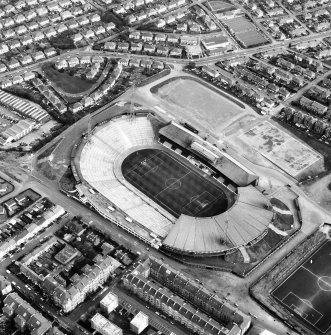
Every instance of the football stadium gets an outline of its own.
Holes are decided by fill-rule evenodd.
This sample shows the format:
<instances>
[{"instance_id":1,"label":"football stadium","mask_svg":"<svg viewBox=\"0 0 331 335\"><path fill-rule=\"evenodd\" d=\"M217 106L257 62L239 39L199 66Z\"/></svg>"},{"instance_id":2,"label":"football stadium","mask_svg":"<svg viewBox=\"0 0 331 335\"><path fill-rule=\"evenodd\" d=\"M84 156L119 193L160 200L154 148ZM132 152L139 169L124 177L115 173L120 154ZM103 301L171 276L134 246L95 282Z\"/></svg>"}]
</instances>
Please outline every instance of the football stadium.
<instances>
[{"instance_id":1,"label":"football stadium","mask_svg":"<svg viewBox=\"0 0 331 335\"><path fill-rule=\"evenodd\" d=\"M170 253L200 257L222 255L246 245L253 245L264 237L268 228L275 218L275 212L271 203L256 187L258 177L239 161L228 154L225 149L209 142L199 135L199 131L186 123L167 122L147 111L140 111L135 113L125 113L110 117L96 115L88 132L76 146L72 156L71 166L77 182L76 187L81 201L87 203L105 217L132 234L154 247L162 249Z\"/></svg>"}]
</instances>

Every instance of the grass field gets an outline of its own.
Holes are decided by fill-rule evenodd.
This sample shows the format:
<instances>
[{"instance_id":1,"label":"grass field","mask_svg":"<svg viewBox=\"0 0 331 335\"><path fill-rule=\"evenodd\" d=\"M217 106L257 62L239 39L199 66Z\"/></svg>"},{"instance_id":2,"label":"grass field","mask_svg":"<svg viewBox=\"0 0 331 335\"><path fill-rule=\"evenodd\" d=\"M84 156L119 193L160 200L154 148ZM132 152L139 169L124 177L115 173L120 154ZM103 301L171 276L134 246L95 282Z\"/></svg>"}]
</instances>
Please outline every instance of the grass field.
<instances>
[{"instance_id":1,"label":"grass field","mask_svg":"<svg viewBox=\"0 0 331 335\"><path fill-rule=\"evenodd\" d=\"M72 76L65 72L60 72L50 66L46 66L48 67L43 67L43 70L48 79L65 92L71 94L77 94L85 91L91 88L94 84L95 83L73 76Z\"/></svg>"},{"instance_id":2,"label":"grass field","mask_svg":"<svg viewBox=\"0 0 331 335\"><path fill-rule=\"evenodd\" d=\"M274 290L272 294L277 300L300 319L319 332L324 333L330 329L331 325L331 242L327 241L316 251Z\"/></svg>"},{"instance_id":3,"label":"grass field","mask_svg":"<svg viewBox=\"0 0 331 335\"><path fill-rule=\"evenodd\" d=\"M122 169L123 175L131 184L169 212L177 218L182 214L201 217L212 216L218 215L226 210L228 206L228 201L226 195L222 189L205 178L162 150L151 149L145 149L133 153L126 158L122 164Z\"/></svg>"},{"instance_id":4,"label":"grass field","mask_svg":"<svg viewBox=\"0 0 331 335\"><path fill-rule=\"evenodd\" d=\"M233 32L237 39L241 41L246 47L250 47L267 43L268 41L257 29L257 27L245 17L238 17L222 21L229 27L229 29Z\"/></svg>"},{"instance_id":5,"label":"grass field","mask_svg":"<svg viewBox=\"0 0 331 335\"><path fill-rule=\"evenodd\" d=\"M224 127L225 124L235 117L243 113L245 106L240 107L239 105L218 92L214 91L194 80L186 78L181 78L167 82L157 90L157 94L161 99L180 107L185 115L183 116L187 119L191 119L208 124L208 128L216 130Z\"/></svg>"},{"instance_id":6,"label":"grass field","mask_svg":"<svg viewBox=\"0 0 331 335\"><path fill-rule=\"evenodd\" d=\"M252 31L242 32L241 32L235 35L239 41L241 41L247 48L259 45L268 43L268 41L262 34L255 30L250 30Z\"/></svg>"}]
</instances>

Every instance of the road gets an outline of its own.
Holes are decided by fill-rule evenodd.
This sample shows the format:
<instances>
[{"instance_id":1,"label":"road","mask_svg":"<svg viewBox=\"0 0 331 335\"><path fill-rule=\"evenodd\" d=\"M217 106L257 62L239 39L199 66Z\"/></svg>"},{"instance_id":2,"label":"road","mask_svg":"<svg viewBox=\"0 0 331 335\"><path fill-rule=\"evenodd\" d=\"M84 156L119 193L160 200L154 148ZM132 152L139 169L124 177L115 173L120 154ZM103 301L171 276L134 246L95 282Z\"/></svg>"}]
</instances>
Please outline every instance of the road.
<instances>
[{"instance_id":1,"label":"road","mask_svg":"<svg viewBox=\"0 0 331 335\"><path fill-rule=\"evenodd\" d=\"M319 33L302 37L294 38L290 40L281 41L263 46L247 49L238 49L230 53L222 54L224 55L207 56L198 59L194 59L195 63L202 65L224 60L236 58L242 56L248 56L260 52L264 52L274 50L277 48L286 48L291 44L313 40L319 40L331 36L331 31ZM28 65L22 68L19 68L10 72L0 73L0 79L8 76L19 75L29 71L38 70L42 64L49 62L53 62L72 55L80 55L83 53L89 55L93 55L102 53L103 55L115 58L123 57L127 55L132 58L146 58L146 55L109 52L91 51L86 52L86 47L83 47L68 51L56 56L45 59L33 64ZM166 57L153 56L155 59L169 63L177 63L185 65L193 61L190 59L181 59ZM138 25L124 29L117 33L97 42L97 45L106 41L114 39L126 32L132 31L139 27ZM199 0L192 3L188 6L199 4L203 1ZM208 34L203 35L208 37ZM169 15L174 13L170 12ZM209 34L215 34L213 32Z\"/></svg>"}]
</instances>

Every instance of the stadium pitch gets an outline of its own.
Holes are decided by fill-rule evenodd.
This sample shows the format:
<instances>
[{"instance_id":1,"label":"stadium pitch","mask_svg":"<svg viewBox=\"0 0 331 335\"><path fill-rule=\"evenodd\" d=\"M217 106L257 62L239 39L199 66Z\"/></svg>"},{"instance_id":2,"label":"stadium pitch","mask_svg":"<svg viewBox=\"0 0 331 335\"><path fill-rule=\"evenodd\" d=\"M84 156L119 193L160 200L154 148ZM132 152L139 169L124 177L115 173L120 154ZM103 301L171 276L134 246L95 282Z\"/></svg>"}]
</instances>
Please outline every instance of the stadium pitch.
<instances>
[{"instance_id":1,"label":"stadium pitch","mask_svg":"<svg viewBox=\"0 0 331 335\"><path fill-rule=\"evenodd\" d=\"M316 251L275 289L272 294L277 300L291 312L310 326L321 333L325 333L331 328L331 242L327 241Z\"/></svg>"},{"instance_id":2,"label":"stadium pitch","mask_svg":"<svg viewBox=\"0 0 331 335\"><path fill-rule=\"evenodd\" d=\"M214 184L195 171L164 151L156 149L145 149L133 153L124 159L122 166L122 172L125 179L150 198L177 218L182 214L198 217L208 217L217 215L227 210L229 202L225 191L219 186Z\"/></svg>"}]
</instances>

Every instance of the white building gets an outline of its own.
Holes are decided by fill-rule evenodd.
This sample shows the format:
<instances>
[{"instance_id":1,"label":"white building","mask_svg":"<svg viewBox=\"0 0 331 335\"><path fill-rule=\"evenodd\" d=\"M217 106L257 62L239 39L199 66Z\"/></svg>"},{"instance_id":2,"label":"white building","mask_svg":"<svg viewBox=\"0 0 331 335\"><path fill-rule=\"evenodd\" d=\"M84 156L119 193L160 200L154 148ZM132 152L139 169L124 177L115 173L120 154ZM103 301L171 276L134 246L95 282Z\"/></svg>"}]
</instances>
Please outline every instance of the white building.
<instances>
[{"instance_id":1,"label":"white building","mask_svg":"<svg viewBox=\"0 0 331 335\"><path fill-rule=\"evenodd\" d=\"M118 307L118 296L111 292L110 292L100 301L100 305L103 310L108 314L110 314L114 309Z\"/></svg>"},{"instance_id":2,"label":"white building","mask_svg":"<svg viewBox=\"0 0 331 335\"><path fill-rule=\"evenodd\" d=\"M148 316L145 314L141 312L140 312L131 320L130 325L130 330L134 332L136 334L140 334L148 325Z\"/></svg>"},{"instance_id":3,"label":"white building","mask_svg":"<svg viewBox=\"0 0 331 335\"><path fill-rule=\"evenodd\" d=\"M112 323L107 319L103 316L101 314L97 313L98 314L95 314L91 320L91 324L93 329L97 330L100 334L105 335L121 335L123 334L122 329Z\"/></svg>"}]
</instances>

